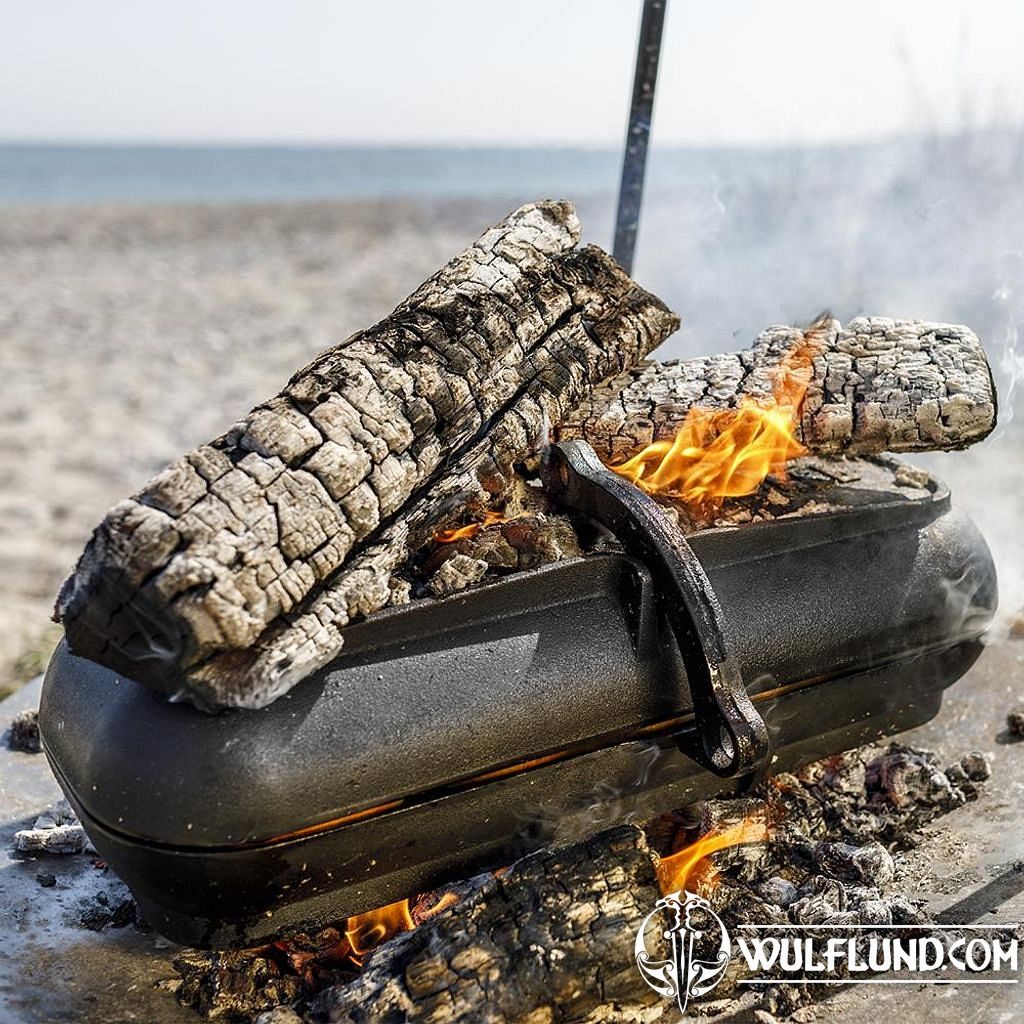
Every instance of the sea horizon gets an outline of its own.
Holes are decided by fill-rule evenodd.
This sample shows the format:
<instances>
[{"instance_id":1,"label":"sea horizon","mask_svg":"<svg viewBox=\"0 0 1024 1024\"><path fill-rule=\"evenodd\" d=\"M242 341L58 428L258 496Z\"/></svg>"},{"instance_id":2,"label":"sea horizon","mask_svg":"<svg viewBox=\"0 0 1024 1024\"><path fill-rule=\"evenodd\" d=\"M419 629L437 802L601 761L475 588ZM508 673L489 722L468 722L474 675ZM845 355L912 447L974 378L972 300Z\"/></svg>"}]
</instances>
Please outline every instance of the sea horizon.
<instances>
[{"instance_id":1,"label":"sea horizon","mask_svg":"<svg viewBox=\"0 0 1024 1024\"><path fill-rule=\"evenodd\" d=\"M0 140L0 206L107 203L156 204L195 203L215 204L311 200L442 199L529 195L607 196L617 189L622 146L602 145L465 145L453 142L431 145L408 145L305 142L250 142L86 141L56 140ZM778 172L836 161L846 168L895 162L920 147L946 147L964 137L920 134L863 141L779 144L651 145L649 181L651 189L683 189L763 171ZM1007 140L1019 145L1021 132L1002 130Z\"/></svg>"}]
</instances>

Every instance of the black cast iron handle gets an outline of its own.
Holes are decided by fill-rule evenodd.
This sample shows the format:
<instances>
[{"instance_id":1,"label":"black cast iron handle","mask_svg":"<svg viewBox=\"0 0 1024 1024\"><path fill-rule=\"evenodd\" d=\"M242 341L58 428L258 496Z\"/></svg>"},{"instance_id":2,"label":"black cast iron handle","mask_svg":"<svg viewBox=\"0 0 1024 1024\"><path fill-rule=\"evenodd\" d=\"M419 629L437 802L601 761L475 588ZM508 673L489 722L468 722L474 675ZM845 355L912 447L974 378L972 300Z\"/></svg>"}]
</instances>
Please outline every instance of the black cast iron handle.
<instances>
[{"instance_id":1,"label":"black cast iron handle","mask_svg":"<svg viewBox=\"0 0 1024 1024\"><path fill-rule=\"evenodd\" d=\"M770 746L767 728L747 695L738 663L730 653L723 613L702 565L679 528L647 493L605 467L587 442L576 440L550 446L543 461L542 477L546 490L555 500L589 516L611 530L629 552L641 558L653 574L659 596L681 652L691 688L696 724L696 742L680 739L680 748L719 777L734 777L764 770L768 762Z\"/></svg>"}]
</instances>

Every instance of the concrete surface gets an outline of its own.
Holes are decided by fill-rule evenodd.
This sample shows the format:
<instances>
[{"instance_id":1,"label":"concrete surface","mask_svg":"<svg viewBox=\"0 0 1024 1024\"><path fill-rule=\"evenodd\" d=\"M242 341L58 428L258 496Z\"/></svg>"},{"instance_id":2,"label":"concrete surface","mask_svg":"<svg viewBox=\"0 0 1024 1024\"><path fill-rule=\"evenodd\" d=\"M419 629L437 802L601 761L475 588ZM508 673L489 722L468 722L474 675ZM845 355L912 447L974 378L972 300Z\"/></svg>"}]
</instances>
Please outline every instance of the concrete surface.
<instances>
[{"instance_id":1,"label":"concrete surface","mask_svg":"<svg viewBox=\"0 0 1024 1024\"><path fill-rule=\"evenodd\" d=\"M42 755L11 752L4 742L0 747L0 1003L0 1024L100 1024L129 1024L177 1024L199 1020L194 1013L178 1005L170 993L157 987L159 982L176 976L170 964L175 947L153 933L140 932L133 925L94 933L78 923L81 910L103 892L114 900L128 890L110 871L96 866L95 856L42 856L18 860L11 851L14 832L31 825L37 815L62 795ZM17 712L37 705L40 683L37 679L0 704L0 732ZM56 875L56 886L44 889L36 880L39 872Z\"/></svg>"}]
</instances>

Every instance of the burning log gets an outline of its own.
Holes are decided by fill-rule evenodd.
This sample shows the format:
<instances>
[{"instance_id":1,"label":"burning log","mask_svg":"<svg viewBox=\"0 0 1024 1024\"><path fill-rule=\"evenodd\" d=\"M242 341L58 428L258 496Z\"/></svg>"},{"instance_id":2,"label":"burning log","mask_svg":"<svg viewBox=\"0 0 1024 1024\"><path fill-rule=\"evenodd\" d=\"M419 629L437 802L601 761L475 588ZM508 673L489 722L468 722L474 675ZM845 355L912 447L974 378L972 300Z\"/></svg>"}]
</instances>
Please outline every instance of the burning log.
<instances>
[{"instance_id":1,"label":"burning log","mask_svg":"<svg viewBox=\"0 0 1024 1024\"><path fill-rule=\"evenodd\" d=\"M284 1002L314 1009L302 1019L367 1021L417 1019L432 1021L528 1019L524 1016L544 1005L572 1011L570 1019L616 1020L612 1003L649 1005L658 998L640 980L632 964L633 932L659 894L653 859L643 832L631 826L607 831L583 843L537 854L496 875L487 874L468 881L424 917L403 902L395 920L395 906L362 916L365 932L374 928L380 933L364 958L352 918L344 929L332 926L313 936L302 935L254 949L217 953L185 951L174 962L183 979L177 998L206 1016L247 1019Z\"/></svg>"},{"instance_id":2,"label":"burning log","mask_svg":"<svg viewBox=\"0 0 1024 1024\"><path fill-rule=\"evenodd\" d=\"M314 1018L352 1022L415 1019L433 1022L553 1019L604 1021L621 1020L620 1006L652 1006L660 998L642 982L634 967L633 950L636 928L660 895L651 854L641 830L628 826L605 832L587 842L543 852L523 860L500 877L488 877L481 886L445 913L379 948L367 960L357 980L325 991L314 1003Z\"/></svg>"},{"instance_id":3,"label":"burning log","mask_svg":"<svg viewBox=\"0 0 1024 1024\"><path fill-rule=\"evenodd\" d=\"M651 362L634 368L601 386L557 427L560 439L584 437L605 461L620 464L651 444L673 440L683 427L694 427L695 410L763 410L788 403L794 414L793 439L809 451L828 455L961 449L983 439L996 425L996 398L991 372L978 337L965 326L876 318L855 318L844 328L835 319L822 319L806 330L790 327L769 327L747 351L662 363ZM695 426L721 429L720 421Z\"/></svg>"},{"instance_id":4,"label":"burning log","mask_svg":"<svg viewBox=\"0 0 1024 1024\"><path fill-rule=\"evenodd\" d=\"M322 354L226 434L186 455L105 516L58 598L56 610L74 652L201 707L262 707L338 653L345 624L392 601L392 573L449 509L502 488L515 463L538 449L549 422L559 422L601 382L635 364L675 329L678 319L597 247L576 248L580 226L570 203L548 202L523 206L439 271L383 321Z\"/></svg>"}]
</instances>

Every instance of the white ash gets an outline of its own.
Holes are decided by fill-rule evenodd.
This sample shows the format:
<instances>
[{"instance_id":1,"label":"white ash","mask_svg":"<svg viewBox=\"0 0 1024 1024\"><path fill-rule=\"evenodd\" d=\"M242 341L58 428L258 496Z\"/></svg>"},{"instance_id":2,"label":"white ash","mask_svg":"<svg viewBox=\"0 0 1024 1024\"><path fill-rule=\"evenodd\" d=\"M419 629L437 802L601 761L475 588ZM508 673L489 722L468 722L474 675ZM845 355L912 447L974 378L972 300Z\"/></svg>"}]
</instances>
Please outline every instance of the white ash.
<instances>
[{"instance_id":1,"label":"white ash","mask_svg":"<svg viewBox=\"0 0 1024 1024\"><path fill-rule=\"evenodd\" d=\"M464 554L456 553L445 561L429 580L428 588L435 597L444 597L462 590L481 581L488 570L488 562Z\"/></svg>"},{"instance_id":2,"label":"white ash","mask_svg":"<svg viewBox=\"0 0 1024 1024\"><path fill-rule=\"evenodd\" d=\"M18 853L77 854L95 852L90 840L66 800L61 799L36 819L32 827L16 832L13 839L14 850Z\"/></svg>"},{"instance_id":3,"label":"white ash","mask_svg":"<svg viewBox=\"0 0 1024 1024\"><path fill-rule=\"evenodd\" d=\"M669 816L683 834L674 835L668 849L679 849L697 836L752 819L768 822L768 841L728 848L711 857L718 874L709 898L728 928L743 924L857 925L866 938L871 926L912 925L927 929L927 920L920 904L900 891L900 852L915 845L922 825L976 797L991 771L988 755L974 750L944 768L935 753L894 743L887 747L871 746L834 756L768 780L749 798L705 802L696 817L692 810ZM762 1010L786 1018L798 1008L821 995L805 985L781 983L762 993ZM655 846L672 834L661 818L647 830Z\"/></svg>"}]
</instances>

